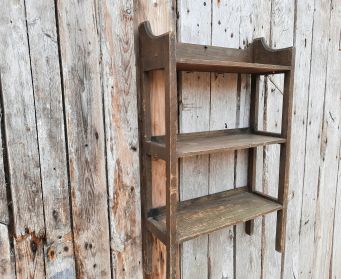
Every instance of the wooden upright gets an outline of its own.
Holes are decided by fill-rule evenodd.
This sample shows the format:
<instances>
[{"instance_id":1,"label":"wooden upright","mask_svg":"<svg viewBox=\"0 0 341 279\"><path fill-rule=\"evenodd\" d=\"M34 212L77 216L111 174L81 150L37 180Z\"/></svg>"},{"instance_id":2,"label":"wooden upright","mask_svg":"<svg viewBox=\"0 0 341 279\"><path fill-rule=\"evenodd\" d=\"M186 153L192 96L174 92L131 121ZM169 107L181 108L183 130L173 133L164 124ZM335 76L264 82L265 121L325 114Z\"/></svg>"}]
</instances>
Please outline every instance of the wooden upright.
<instances>
[{"instance_id":1,"label":"wooden upright","mask_svg":"<svg viewBox=\"0 0 341 279\"><path fill-rule=\"evenodd\" d=\"M151 278L152 246L152 233L167 246L167 278L177 279L178 255L178 247L181 242L242 222L246 224L246 233L253 234L253 219L271 212L277 211L277 224L276 249L280 252L284 251L290 150L290 137L294 64L294 48L273 50L266 46L263 39L256 39L250 47L244 50L180 43L176 42L175 34L171 32L158 36L153 36L148 21L139 25L139 54L141 81L140 99L141 157L141 185L144 269L146 277ZM232 129L197 133L178 134L177 71L192 71L242 73L251 74L251 97L250 128ZM248 186L181 202L178 199L178 158L249 148L249 161ZM258 102L257 81L259 75L284 74L284 85L282 129L280 134L260 131L257 126ZM281 147L278 198L276 199L255 191L256 159L257 147L279 143ZM152 135L149 81L149 71L164 70L165 78L165 135L160 136ZM151 161L154 157L166 161L166 206L159 208L152 208L152 166Z\"/></svg>"}]
</instances>

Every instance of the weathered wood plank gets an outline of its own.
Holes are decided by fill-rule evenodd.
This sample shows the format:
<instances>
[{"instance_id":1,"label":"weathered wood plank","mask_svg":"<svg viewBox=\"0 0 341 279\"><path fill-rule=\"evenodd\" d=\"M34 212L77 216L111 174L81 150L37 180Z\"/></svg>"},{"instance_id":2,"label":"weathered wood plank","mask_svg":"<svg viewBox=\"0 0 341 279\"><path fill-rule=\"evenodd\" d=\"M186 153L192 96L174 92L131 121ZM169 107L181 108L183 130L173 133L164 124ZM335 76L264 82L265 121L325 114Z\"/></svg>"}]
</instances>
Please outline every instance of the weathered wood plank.
<instances>
[{"instance_id":1,"label":"weathered wood plank","mask_svg":"<svg viewBox=\"0 0 341 279\"><path fill-rule=\"evenodd\" d=\"M252 236L245 234L245 225L237 225L236 230L237 234L236 239L236 273L236 278L260 278L262 275L262 270L263 266L262 261L262 224L263 218L259 218L254 221L254 230ZM244 48L256 38L264 37L268 43L270 32L269 24L271 16L271 0L264 1L261 0L257 1L240 1L240 10L239 47ZM239 99L237 117L239 127L244 127L249 125L250 93L251 85L249 76L241 75L240 90L238 94ZM236 187L244 185L248 182L247 176L248 154L244 152L238 152L236 164ZM259 80L257 92L259 94L257 102L259 107L258 112L258 116L255 120L258 124L259 129L263 129L262 120L264 89L263 77L260 77ZM258 148L256 152L256 182L255 189L262 192L262 148Z\"/></svg>"},{"instance_id":2,"label":"weathered wood plank","mask_svg":"<svg viewBox=\"0 0 341 279\"><path fill-rule=\"evenodd\" d=\"M0 226L0 277L3 279L11 279L15 278L15 271L14 267L13 258L11 254L10 241L8 230L7 226L1 223Z\"/></svg>"},{"instance_id":3,"label":"weathered wood plank","mask_svg":"<svg viewBox=\"0 0 341 279\"><path fill-rule=\"evenodd\" d=\"M150 22L153 32L156 35L162 34L171 30L175 30L175 21L173 0L168 0L164 1L160 0L147 1L143 0L134 1L135 19L135 29L142 22L146 20ZM151 118L152 126L151 131L153 135L165 135L165 105L164 107L165 89L164 75L163 71L156 71L151 74L150 94L151 96ZM156 207L164 205L166 200L164 188L166 184L165 178L166 174L165 162L161 160L152 160L152 186L153 190L152 201L152 205ZM157 239L153 237L152 273L151 278L165 278L166 274L166 253L165 246Z\"/></svg>"},{"instance_id":4,"label":"weathered wood plank","mask_svg":"<svg viewBox=\"0 0 341 279\"><path fill-rule=\"evenodd\" d=\"M8 175L10 182L13 210L14 238L14 244L16 260L16 270L18 278L45 278L43 250L43 246L45 234L43 206L40 172L39 152L38 148L33 91L30 66L30 60L27 36L24 1L12 1L3 5L0 15L0 35L1 39L0 48L0 65L4 122L6 133L5 137L7 152Z\"/></svg>"},{"instance_id":5,"label":"weathered wood plank","mask_svg":"<svg viewBox=\"0 0 341 279\"><path fill-rule=\"evenodd\" d=\"M335 211L334 215L335 221L334 219L333 238L333 247L331 266L331 278L336 278L341 275L341 267L339 263L341 259L341 204L341 158L341 144L340 142L340 147L338 155L339 160L338 167L338 177L337 192L335 198Z\"/></svg>"},{"instance_id":6,"label":"weathered wood plank","mask_svg":"<svg viewBox=\"0 0 341 279\"><path fill-rule=\"evenodd\" d=\"M134 40L133 1L103 1L100 12L103 25L101 40L102 60L102 78L104 94L104 104L106 139L106 153L108 177L109 209L111 238L112 268L114 278L143 278L142 267L141 238L140 230L141 222L139 175L137 102L136 87L136 77Z\"/></svg>"},{"instance_id":7,"label":"weathered wood plank","mask_svg":"<svg viewBox=\"0 0 341 279\"><path fill-rule=\"evenodd\" d=\"M271 6L271 20L270 25L271 31L270 42L270 46L274 48L281 48L293 46L294 16L294 1L290 0L284 1L273 0ZM272 132L281 132L281 126L282 117L283 95L283 75L267 76L267 88L264 102L265 103L263 125L264 130ZM275 251L276 227L276 214L272 214L264 217L264 223L265 229L263 237L263 263L264 261L263 270L265 278L281 278L281 268L282 254ZM279 181L280 146L267 146L264 150L263 191L272 196L277 197Z\"/></svg>"},{"instance_id":8,"label":"weathered wood plank","mask_svg":"<svg viewBox=\"0 0 341 279\"><path fill-rule=\"evenodd\" d=\"M208 197L197 198L193 200L188 200L180 204L177 213L177 241L181 242L233 225L250 220L254 218L282 208L280 204L255 194L250 193L244 190L234 189L213 194ZM148 219L161 231L165 233L166 229L165 211L163 207L158 214ZM209 237L215 241L213 234ZM216 258L219 254L211 255ZM218 266L215 266L216 269L222 269ZM222 274L221 270L218 274Z\"/></svg>"},{"instance_id":9,"label":"weathered wood plank","mask_svg":"<svg viewBox=\"0 0 341 279\"><path fill-rule=\"evenodd\" d=\"M236 128L237 104L237 86L238 74L227 74L211 73L211 93L210 116L210 130L227 129ZM209 236L208 258L209 264L209 278L234 278L235 269L235 228L232 226L223 230L212 233ZM234 1L212 1L212 45L233 48L238 48L239 44L239 26L240 20L239 5L235 5ZM234 178L235 172L234 168L235 160L234 151L218 154L210 155L209 164L209 193L211 194L225 190L233 189L235 183Z\"/></svg>"},{"instance_id":10,"label":"weathered wood plank","mask_svg":"<svg viewBox=\"0 0 341 279\"><path fill-rule=\"evenodd\" d=\"M314 267L313 278L332 278L332 269L331 264L333 260L333 233L335 210L335 200L337 196L338 172L338 168L339 162L338 153L340 149L341 129L341 81L340 77L341 67L341 54L339 48L341 17L341 0L336 1L331 1L329 31L328 38L329 40L327 52L328 53L327 62L325 87L324 91L325 99L323 110L323 119L321 139L320 162L318 187L317 191L316 212L315 239ZM334 278L338 278L341 274L335 274Z\"/></svg>"},{"instance_id":11,"label":"weathered wood plank","mask_svg":"<svg viewBox=\"0 0 341 279\"><path fill-rule=\"evenodd\" d=\"M306 146L304 177L304 185L302 197L302 201L300 227L299 259L303 259L299 263L299 277L305 278L311 276L316 271L314 264L315 236L316 208L317 195L319 180L320 154L323 109L324 103L324 97L323 93L325 89L329 34L329 30L330 12L330 1L319 1L314 1L314 12L311 57L311 61L309 81L309 89L307 113L307 123Z\"/></svg>"},{"instance_id":12,"label":"weathered wood plank","mask_svg":"<svg viewBox=\"0 0 341 279\"><path fill-rule=\"evenodd\" d=\"M210 98L210 73L194 73L181 73L180 80L181 92L179 92L180 99L179 110L179 128L180 132L193 132L209 130ZM205 1L201 2L189 0L180 0L177 5L178 13L178 41L186 43L211 44L211 1ZM184 200L200 196L207 195L209 191L209 155L180 159L180 199ZM208 261L207 257L208 247L208 237L204 236L184 243L182 247L181 278L207 278L208 274Z\"/></svg>"},{"instance_id":13,"label":"weathered wood plank","mask_svg":"<svg viewBox=\"0 0 341 279\"><path fill-rule=\"evenodd\" d=\"M71 226L67 167L62 94L59 59L56 29L55 10L55 1L31 1L26 3L26 10L29 45L36 112L40 162L41 166L41 174L44 203L46 235L45 265L47 278L62 276L66 278L75 278L75 267L73 241Z\"/></svg>"},{"instance_id":14,"label":"weathered wood plank","mask_svg":"<svg viewBox=\"0 0 341 279\"><path fill-rule=\"evenodd\" d=\"M287 232L284 264L282 268L283 278L287 278L292 276L296 278L300 278L299 269L299 262L306 260L303 258L299 258L299 238L302 196L303 183L304 183L303 176L305 165L305 146L307 119L308 98L311 55L313 21L314 5L314 1L299 1L296 3L295 14L296 12L295 33L296 61L295 68L294 98L293 103L292 132L291 150L293 151L290 159L291 163L289 181L288 205L287 218Z\"/></svg>"},{"instance_id":15,"label":"weathered wood plank","mask_svg":"<svg viewBox=\"0 0 341 279\"><path fill-rule=\"evenodd\" d=\"M3 155L4 157L3 149L3 145L2 140L3 142L2 132L0 128L0 223L8 225L9 221L8 205L7 194L7 188L5 176L4 164ZM3 121L2 116L3 115L2 108L0 108L0 124ZM0 74L0 94L2 94L1 91L2 91L1 86L1 71Z\"/></svg>"},{"instance_id":16,"label":"weathered wood plank","mask_svg":"<svg viewBox=\"0 0 341 279\"><path fill-rule=\"evenodd\" d=\"M67 135L69 155L69 167L71 188L73 223L77 277L88 278L111 278L107 191L105 162L104 149L105 149L103 119L102 89L100 77L101 69L101 59L99 35L101 26L99 22L99 9L98 2L88 1L58 1L57 5L59 28L59 33L62 62Z\"/></svg>"}]
</instances>

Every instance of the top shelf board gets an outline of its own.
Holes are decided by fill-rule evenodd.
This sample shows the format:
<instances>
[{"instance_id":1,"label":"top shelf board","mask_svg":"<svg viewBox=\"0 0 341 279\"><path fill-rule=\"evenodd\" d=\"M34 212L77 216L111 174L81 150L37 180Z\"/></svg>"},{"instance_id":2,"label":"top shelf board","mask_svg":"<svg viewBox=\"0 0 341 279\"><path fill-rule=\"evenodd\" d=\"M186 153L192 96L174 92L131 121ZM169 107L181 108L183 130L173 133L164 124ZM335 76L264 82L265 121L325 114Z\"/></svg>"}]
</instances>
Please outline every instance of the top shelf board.
<instances>
[{"instance_id":1,"label":"top shelf board","mask_svg":"<svg viewBox=\"0 0 341 279\"><path fill-rule=\"evenodd\" d=\"M285 73L292 70L294 58L294 48L272 49L266 44L264 38L255 39L246 49L237 49L193 44L176 42L174 31L158 36L154 36L147 21L139 26L140 42L140 49L141 65L144 71L158 70L167 67L168 63L175 62L177 71L195 71L210 72L233 73L260 74L272 74Z\"/></svg>"},{"instance_id":2,"label":"top shelf board","mask_svg":"<svg viewBox=\"0 0 341 279\"><path fill-rule=\"evenodd\" d=\"M248 52L244 55L240 55L240 50L231 49L208 46L179 43L178 42L176 50L176 65L178 71L190 71L213 72L235 73L256 74L269 74L284 73L291 70L291 66L244 62L243 60L248 61Z\"/></svg>"}]
</instances>

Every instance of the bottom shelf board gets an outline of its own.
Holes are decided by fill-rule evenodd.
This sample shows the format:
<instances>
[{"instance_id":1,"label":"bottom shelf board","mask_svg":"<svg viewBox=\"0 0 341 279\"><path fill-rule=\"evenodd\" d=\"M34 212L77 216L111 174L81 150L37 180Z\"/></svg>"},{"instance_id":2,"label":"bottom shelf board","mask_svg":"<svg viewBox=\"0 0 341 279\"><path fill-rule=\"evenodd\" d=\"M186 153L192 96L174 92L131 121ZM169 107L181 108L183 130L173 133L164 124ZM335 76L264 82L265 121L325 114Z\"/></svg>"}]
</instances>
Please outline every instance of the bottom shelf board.
<instances>
[{"instance_id":1,"label":"bottom shelf board","mask_svg":"<svg viewBox=\"0 0 341 279\"><path fill-rule=\"evenodd\" d=\"M274 211L281 210L282 205L268 198L255 193L248 192L246 187L244 187L202 197L196 199L180 202L178 208L176 216L177 229L177 240L179 243L232 225L245 222ZM147 225L150 231L154 233L161 241L165 242L166 238L166 216L165 207L155 209L151 209L150 216L147 221Z\"/></svg>"}]
</instances>

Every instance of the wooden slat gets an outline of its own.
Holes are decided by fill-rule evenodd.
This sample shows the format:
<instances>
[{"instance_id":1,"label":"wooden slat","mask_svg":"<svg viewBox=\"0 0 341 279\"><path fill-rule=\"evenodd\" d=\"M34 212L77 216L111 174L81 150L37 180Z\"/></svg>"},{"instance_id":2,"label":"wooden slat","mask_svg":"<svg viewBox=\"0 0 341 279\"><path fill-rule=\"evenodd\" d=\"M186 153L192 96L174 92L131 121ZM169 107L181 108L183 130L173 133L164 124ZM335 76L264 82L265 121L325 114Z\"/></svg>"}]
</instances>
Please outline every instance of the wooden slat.
<instances>
[{"instance_id":1,"label":"wooden slat","mask_svg":"<svg viewBox=\"0 0 341 279\"><path fill-rule=\"evenodd\" d=\"M299 232L300 238L298 243L299 247L299 254L297 258L300 259L298 273L301 278L309 277L315 270L315 245L316 241L315 228L317 214L317 196L319 184L319 173L321 156L320 149L322 142L322 130L324 103L324 94L316 98L316 92L324 92L326 84L326 72L328 52L329 32L327 26L330 26L330 11L331 5L330 1L323 1L319 0L314 2L314 16L312 30L312 37L310 63L309 87L308 96L308 105L306 109L307 116L305 120L307 124L304 165L304 186L302 192L302 201ZM322 75L320 69L324 69Z\"/></svg>"},{"instance_id":2,"label":"wooden slat","mask_svg":"<svg viewBox=\"0 0 341 279\"><path fill-rule=\"evenodd\" d=\"M133 1L121 0L114 3L105 0L101 6L100 14L103 24L101 31L102 35L101 45L103 66L102 78L104 93L104 105L106 140L106 153L108 177L109 211L111 239L112 267L113 277L125 279L134 278L138 279L143 278L142 266L141 236L140 231L141 223L139 171L138 123L137 110L136 74L134 40Z\"/></svg>"},{"instance_id":3,"label":"wooden slat","mask_svg":"<svg viewBox=\"0 0 341 279\"><path fill-rule=\"evenodd\" d=\"M185 157L199 155L216 153L226 151L245 149L273 144L278 144L283 143L287 140L279 137L275 137L253 134L249 132L234 133L232 134L227 133L225 134L219 131L212 131L214 132L193 133L193 135L187 134L184 136L178 134L177 149L177 157ZM157 143L153 144L159 148L155 148L155 154L158 154L157 150L162 148L165 144ZM161 142L162 138L154 137L155 141ZM150 153L152 153L152 149L150 149Z\"/></svg>"},{"instance_id":4,"label":"wooden slat","mask_svg":"<svg viewBox=\"0 0 341 279\"><path fill-rule=\"evenodd\" d=\"M210 131L222 129L232 129L236 127L237 123L237 106L238 74L231 74L211 73L210 115ZM233 278L235 270L234 258L235 228L231 226L224 229L210 233L208 237L208 259L209 261L208 278ZM235 53L241 51L237 49L239 45L239 38L237 30L239 29L239 20L238 5L228 5L228 1L212 1L212 28L211 33L213 46L211 46L205 50L208 51L212 49L223 50L227 47L233 47ZM209 194L213 194L219 192L229 190L234 188L235 169L234 167L235 157L234 151L211 154L209 157ZM222 36L222 32L225 34L235 33L232 39L231 36ZM238 56L239 61L244 61L242 57ZM209 56L214 58L214 53L210 53ZM226 58L227 53L223 54ZM194 53L192 48L192 55ZM214 46L220 46L219 48Z\"/></svg>"},{"instance_id":5,"label":"wooden slat","mask_svg":"<svg viewBox=\"0 0 341 279\"><path fill-rule=\"evenodd\" d=\"M177 213L177 240L181 242L221 229L228 226L234 225L277 210L282 209L281 205L260 196L238 189L236 190L229 190L221 193L213 194L209 196L188 201L180 204ZM164 209L162 208L159 214L149 218L148 220L158 227L161 232L165 232L165 218Z\"/></svg>"},{"instance_id":6,"label":"wooden slat","mask_svg":"<svg viewBox=\"0 0 341 279\"><path fill-rule=\"evenodd\" d=\"M43 191L47 249L45 255L46 278L52 278L58 276L75 277L75 267L73 241L71 226L67 166L63 108L62 99L62 92L58 51L55 14L55 1L51 0L31 1L26 3L27 24L30 46L31 66L35 100L41 172L42 186Z\"/></svg>"},{"instance_id":7,"label":"wooden slat","mask_svg":"<svg viewBox=\"0 0 341 279\"><path fill-rule=\"evenodd\" d=\"M341 81L340 77L341 69L341 57L340 44L341 36L340 32L341 20L341 0L331 1L330 12L329 32L328 55L326 73L325 96L325 102L323 110L323 125L321 137L320 163L316 210L317 214L315 232L315 246L314 267L316 271L314 273L315 278L337 278L341 276L341 273L333 273L333 268L332 263L334 259L333 249L335 251L341 247L334 243L337 237L333 236L333 230L340 238L340 231L334 228L335 224L335 218L338 218L336 208L341 201L338 197L338 193L341 189L337 187L340 185L339 178L341 138ZM335 258L334 264L337 268L339 258Z\"/></svg>"},{"instance_id":8,"label":"wooden slat","mask_svg":"<svg viewBox=\"0 0 341 279\"><path fill-rule=\"evenodd\" d=\"M14 265L12 260L13 258L11 254L10 241L8 230L7 226L1 223L0 224L0 277L3 279L12 279L16 278L15 275Z\"/></svg>"},{"instance_id":9,"label":"wooden slat","mask_svg":"<svg viewBox=\"0 0 341 279\"><path fill-rule=\"evenodd\" d=\"M237 135L217 136L211 135L206 138L195 139L191 140L178 141L177 151L178 157L192 156L200 154L205 154L219 152L224 151L245 149L254 147L258 146L262 146L272 144L284 143L286 139L258 135L252 134L235 134Z\"/></svg>"},{"instance_id":10,"label":"wooden slat","mask_svg":"<svg viewBox=\"0 0 341 279\"><path fill-rule=\"evenodd\" d=\"M178 57L177 60L177 70L182 71L192 71L215 72L240 73L245 73L268 74L281 73L292 70L290 66L273 65L267 64L251 63L241 62L225 61L209 59L191 59Z\"/></svg>"},{"instance_id":11,"label":"wooden slat","mask_svg":"<svg viewBox=\"0 0 341 279\"><path fill-rule=\"evenodd\" d=\"M262 260L262 224L263 216L254 220L253 234L249 235L245 233L245 224L240 224L236 226L236 249L235 247L236 269L235 278L243 278L256 279L266 277L262 272L263 263ZM271 0L256 0L254 1L242 0L237 2L240 13L240 27L237 34L239 37L239 48L246 48L255 38L264 37L268 43L270 31L269 23L271 16ZM239 127L249 126L252 122L252 117L250 109L250 98L251 80L249 75L241 75L240 85L238 118L239 118ZM235 183L237 187L248 184L249 154L248 150L241 150L237 152L236 169L236 179ZM263 147L257 147L256 154L254 163L256 168L256 175L253 187L262 192L262 151ZM259 108L257 118L253 119L257 124L258 128L262 129L261 121L264 92L264 77L260 76L257 86L257 92L259 95L258 104ZM232 1L232 5L236 5L236 1Z\"/></svg>"},{"instance_id":12,"label":"wooden slat","mask_svg":"<svg viewBox=\"0 0 341 279\"><path fill-rule=\"evenodd\" d=\"M7 188L5 176L4 164L3 155L4 157L3 148L0 148L0 223L8 225L9 221L8 206L7 192ZM2 140L3 142L2 133L3 133L0 128L0 147L4 147L3 146ZM2 117L3 114L2 107L0 107L0 122L1 124L3 120ZM2 93L1 84L1 70L0 72L0 97Z\"/></svg>"},{"instance_id":13,"label":"wooden slat","mask_svg":"<svg viewBox=\"0 0 341 279\"><path fill-rule=\"evenodd\" d=\"M290 108L291 104L289 100L289 87L284 88L283 83L284 75L277 75L266 77L266 87L264 103L265 109L264 113L263 126L264 130L277 133L284 131L282 136L290 135L287 129L290 129L291 112ZM283 204L287 199L287 195L277 194L287 192L288 162L289 158L286 151L290 149L289 140L287 144L280 147L276 146L269 146L264 149L263 174L263 192L271 196L278 198ZM279 245L280 232L276 234L276 219L278 228L285 228L286 217L286 209L279 214L271 214L264 217L263 250L264 273L275 279L281 279L281 267L284 257L284 245ZM269 42L272 48L276 49L293 45L294 17L294 1L290 0L272 2L271 6L270 37ZM285 235L285 229L282 231ZM278 253L279 249L282 253ZM284 112L283 118L282 111Z\"/></svg>"},{"instance_id":14,"label":"wooden slat","mask_svg":"<svg viewBox=\"0 0 341 279\"><path fill-rule=\"evenodd\" d=\"M209 121L210 113L210 73L180 73L179 78L179 133L208 131L210 125ZM211 19L212 1L207 1L199 2L195 0L180 0L176 2L179 15L177 27L178 37L178 42L211 45ZM209 155L184 158L180 160L180 186L180 200L185 200L209 194ZM206 235L182 244L181 279L203 278L209 277L208 240Z\"/></svg>"},{"instance_id":15,"label":"wooden slat","mask_svg":"<svg viewBox=\"0 0 341 279\"><path fill-rule=\"evenodd\" d=\"M313 34L314 6L314 0L307 1L298 1L296 5L295 37L296 55L295 78L294 91L292 131L293 137L291 143L292 149L290 161L292 162L290 169L289 186L289 198L287 218L287 236L285 258L284 264L282 268L283 278L293 277L300 278L299 267L301 261L305 261L305 257L300 259L299 255L301 224L304 224L307 220L301 221L301 214L296 214L301 211L304 177L303 175L305 167L305 149L307 126L307 113L309 92L310 72L305 69L310 69L311 61L311 51Z\"/></svg>"},{"instance_id":16,"label":"wooden slat","mask_svg":"<svg viewBox=\"0 0 341 279\"><path fill-rule=\"evenodd\" d=\"M102 88L100 76L101 68L99 61L101 61L98 11L99 10L98 2L89 1L62 0L57 2L59 29L60 46L62 62L67 135L69 155L69 167L71 190L73 226L75 249L77 278L111 278L110 251L110 241L108 217L106 166L104 152L104 132L103 119Z\"/></svg>"},{"instance_id":17,"label":"wooden slat","mask_svg":"<svg viewBox=\"0 0 341 279\"><path fill-rule=\"evenodd\" d=\"M6 163L8 167L8 176L10 183L13 211L14 237L14 242L17 278L45 278L45 272L43 250L45 232L43 206L40 172L40 166L35 116L34 99L30 65L29 46L27 38L26 18L24 1L12 1L3 5L0 15L0 65L2 89L2 96L4 124L6 132L4 139L7 149Z\"/></svg>"}]
</instances>

